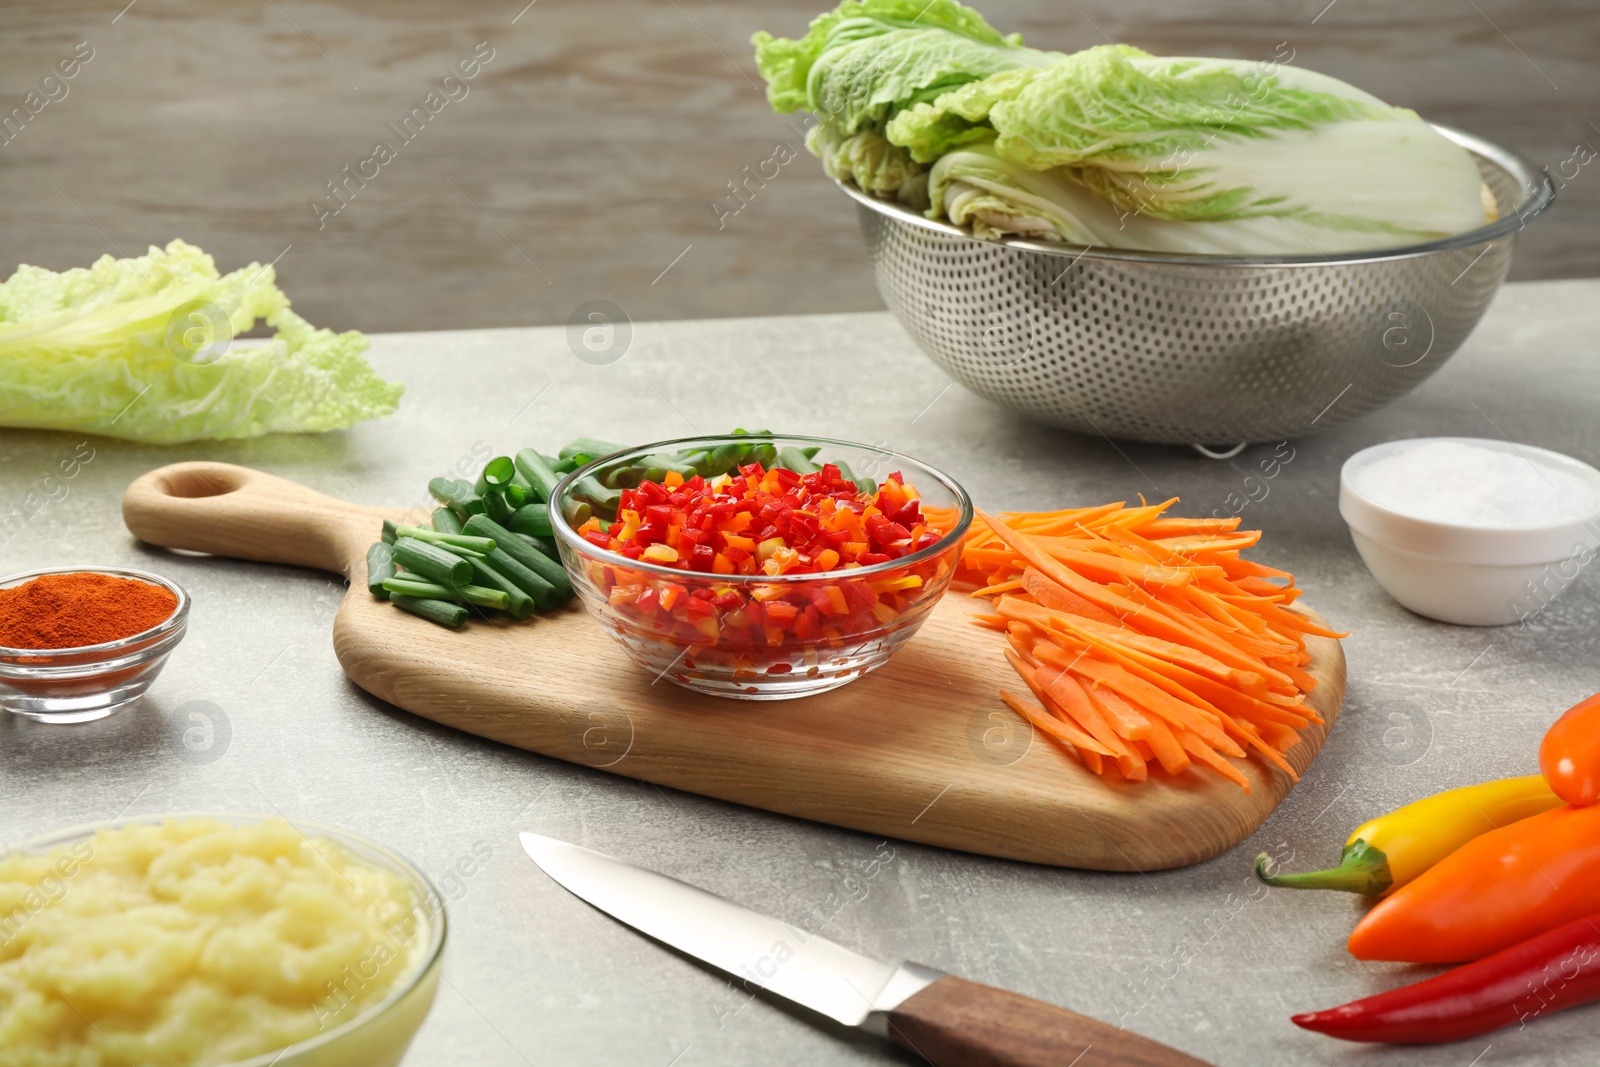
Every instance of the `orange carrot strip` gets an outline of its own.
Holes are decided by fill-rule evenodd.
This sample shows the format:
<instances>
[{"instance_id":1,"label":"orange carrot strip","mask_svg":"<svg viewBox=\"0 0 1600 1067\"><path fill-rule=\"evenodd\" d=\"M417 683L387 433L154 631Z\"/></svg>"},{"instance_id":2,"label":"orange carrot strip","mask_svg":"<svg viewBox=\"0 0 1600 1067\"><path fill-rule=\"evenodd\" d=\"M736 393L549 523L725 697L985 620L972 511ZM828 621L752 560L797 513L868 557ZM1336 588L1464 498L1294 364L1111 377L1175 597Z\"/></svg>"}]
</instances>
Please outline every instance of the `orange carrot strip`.
<instances>
[{"instance_id":1,"label":"orange carrot strip","mask_svg":"<svg viewBox=\"0 0 1600 1067\"><path fill-rule=\"evenodd\" d=\"M1251 723L1233 723L1234 731L1244 737L1247 743L1260 752L1263 756L1288 774L1294 782L1299 782L1299 775L1277 750L1266 743Z\"/></svg>"},{"instance_id":2,"label":"orange carrot strip","mask_svg":"<svg viewBox=\"0 0 1600 1067\"><path fill-rule=\"evenodd\" d=\"M1083 656L1070 670L1093 680L1095 684L1115 691L1141 708L1165 718L1175 725L1195 733L1215 748L1227 750L1229 755L1244 755L1244 750L1230 751L1235 747L1215 722L1208 718L1204 712L1134 675L1119 665L1107 663L1092 656Z\"/></svg>"},{"instance_id":3,"label":"orange carrot strip","mask_svg":"<svg viewBox=\"0 0 1600 1067\"><path fill-rule=\"evenodd\" d=\"M1191 765L1191 760L1163 720L1128 702L1111 689L1096 685L1088 688L1088 694L1104 713L1118 721L1128 737L1141 743L1141 751L1147 747L1151 753L1150 758L1159 763L1170 774L1180 774Z\"/></svg>"},{"instance_id":4,"label":"orange carrot strip","mask_svg":"<svg viewBox=\"0 0 1600 1067\"><path fill-rule=\"evenodd\" d=\"M1145 724L1138 710L1111 690L1091 683L1083 686L1085 692L1094 705L1120 735L1125 738L1133 738L1135 733L1142 731Z\"/></svg>"},{"instance_id":5,"label":"orange carrot strip","mask_svg":"<svg viewBox=\"0 0 1600 1067\"><path fill-rule=\"evenodd\" d=\"M1247 689L1260 687L1262 675L1233 667L1193 648L1124 628L1119 629L1076 615L1022 602L1011 596L1002 596L996 604L997 612L1004 617L1031 622L1043 628L1063 629L1098 647L1108 645L1135 649Z\"/></svg>"},{"instance_id":6,"label":"orange carrot strip","mask_svg":"<svg viewBox=\"0 0 1600 1067\"><path fill-rule=\"evenodd\" d=\"M1019 531L1033 535L1042 535L1070 533L1086 522L1093 522L1109 512L1121 509L1121 504L1088 510L1074 515L1065 515L1041 522L1031 522L1023 521L1019 523Z\"/></svg>"},{"instance_id":7,"label":"orange carrot strip","mask_svg":"<svg viewBox=\"0 0 1600 1067\"><path fill-rule=\"evenodd\" d=\"M1024 587L1040 605L1056 610L1071 612L1110 625L1121 625L1120 621L1110 613L1050 579L1036 568L1028 567L1023 576Z\"/></svg>"},{"instance_id":8,"label":"orange carrot strip","mask_svg":"<svg viewBox=\"0 0 1600 1067\"><path fill-rule=\"evenodd\" d=\"M971 595L982 597L993 596L1002 593L1015 591L1023 588L1023 581L1019 578L984 587L974 591Z\"/></svg>"},{"instance_id":9,"label":"orange carrot strip","mask_svg":"<svg viewBox=\"0 0 1600 1067\"><path fill-rule=\"evenodd\" d=\"M1062 742L1072 745L1080 756L1087 752L1102 755L1112 755L1091 737L1073 725L1047 712L1042 708L1002 689L999 694L1005 702L1035 728Z\"/></svg>"},{"instance_id":10,"label":"orange carrot strip","mask_svg":"<svg viewBox=\"0 0 1600 1067\"><path fill-rule=\"evenodd\" d=\"M1272 722L1264 722L1257 727L1265 740L1276 749L1285 753L1292 748L1302 740L1298 732L1291 728Z\"/></svg>"},{"instance_id":11,"label":"orange carrot strip","mask_svg":"<svg viewBox=\"0 0 1600 1067\"><path fill-rule=\"evenodd\" d=\"M1177 740L1174 732L1160 717L1146 712L1141 712L1146 722L1146 734L1141 737L1153 751L1157 760L1169 774L1181 774L1191 766L1191 759Z\"/></svg>"},{"instance_id":12,"label":"orange carrot strip","mask_svg":"<svg viewBox=\"0 0 1600 1067\"><path fill-rule=\"evenodd\" d=\"M1308 706L1289 707L1270 704L1177 666L1164 663L1154 658L1136 654L1121 654L1115 659L1132 674L1167 692L1176 699L1213 715L1219 724L1224 716L1244 716L1254 721L1272 721L1286 726L1302 728L1319 720ZM1051 665L1067 667L1075 666L1082 652L1074 650L1065 650L1040 641L1033 647L1037 658Z\"/></svg>"},{"instance_id":13,"label":"orange carrot strip","mask_svg":"<svg viewBox=\"0 0 1600 1067\"><path fill-rule=\"evenodd\" d=\"M1109 750L1109 754L1120 760L1131 755L1131 751L1112 727L1092 704L1080 685L1065 672L1056 667L1042 666L1036 670L1017 665L1019 661L1008 655L1008 659L1034 691L1048 707L1052 704Z\"/></svg>"},{"instance_id":14,"label":"orange carrot strip","mask_svg":"<svg viewBox=\"0 0 1600 1067\"><path fill-rule=\"evenodd\" d=\"M1083 578L1036 547L1026 538L1009 529L1004 523L985 517L991 528L1020 555L1040 571L1061 585L1122 618L1131 625L1143 628L1152 636L1172 641L1190 641L1197 650L1223 660L1236 659L1242 654L1222 639L1192 627L1183 627L1116 592ZM1282 678L1283 684L1290 684L1286 678Z\"/></svg>"},{"instance_id":15,"label":"orange carrot strip","mask_svg":"<svg viewBox=\"0 0 1600 1067\"><path fill-rule=\"evenodd\" d=\"M1293 583L1293 576L1288 572L1272 568L1262 564L1231 555L1219 554L1214 561L1216 565L1221 567L1230 579L1236 580L1248 577L1283 579ZM1203 557L1211 553L1201 553Z\"/></svg>"},{"instance_id":16,"label":"orange carrot strip","mask_svg":"<svg viewBox=\"0 0 1600 1067\"><path fill-rule=\"evenodd\" d=\"M1200 532L1209 533L1229 532L1238 528L1242 520L1238 515L1227 519L1179 518L1161 518L1149 521L1139 528L1138 532L1147 537L1166 537Z\"/></svg>"},{"instance_id":17,"label":"orange carrot strip","mask_svg":"<svg viewBox=\"0 0 1600 1067\"><path fill-rule=\"evenodd\" d=\"M1250 784L1243 774L1234 766L1212 750L1194 734L1186 731L1176 735L1181 746L1197 760L1241 787L1247 795L1251 792Z\"/></svg>"},{"instance_id":18,"label":"orange carrot strip","mask_svg":"<svg viewBox=\"0 0 1600 1067\"><path fill-rule=\"evenodd\" d=\"M1102 582L1125 580L1164 586L1189 584L1201 568L1161 567L1130 558L1125 554L1119 553L1086 551L1078 548L1069 540L1063 538L1037 537L1034 542L1051 556L1087 577L1106 575ZM1214 569L1218 576L1222 575L1221 569Z\"/></svg>"},{"instance_id":19,"label":"orange carrot strip","mask_svg":"<svg viewBox=\"0 0 1600 1067\"><path fill-rule=\"evenodd\" d=\"M1224 535L1203 535L1162 539L1163 544L1171 550L1183 553L1194 553L1206 551L1232 551L1256 546L1260 539L1260 531L1242 531Z\"/></svg>"}]
</instances>

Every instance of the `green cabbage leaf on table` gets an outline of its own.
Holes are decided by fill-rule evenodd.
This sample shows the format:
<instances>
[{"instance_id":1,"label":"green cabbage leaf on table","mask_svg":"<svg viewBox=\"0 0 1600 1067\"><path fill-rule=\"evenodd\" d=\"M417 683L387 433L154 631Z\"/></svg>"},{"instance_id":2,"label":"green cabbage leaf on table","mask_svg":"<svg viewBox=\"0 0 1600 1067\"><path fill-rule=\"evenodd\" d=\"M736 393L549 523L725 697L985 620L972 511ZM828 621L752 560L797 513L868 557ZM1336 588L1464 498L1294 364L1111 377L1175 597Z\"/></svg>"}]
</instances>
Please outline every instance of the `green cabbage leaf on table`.
<instances>
[{"instance_id":1,"label":"green cabbage leaf on table","mask_svg":"<svg viewBox=\"0 0 1600 1067\"><path fill-rule=\"evenodd\" d=\"M369 340L359 332L336 333L313 327L290 309L288 298L276 287L273 267L254 264L221 276L209 254L177 239L138 258L103 257L91 266L58 273L24 264L0 288L0 425L75 431L156 443L252 437L275 432L324 433L395 412L403 387L379 378L365 358ZM259 320L276 331L272 338L235 340Z\"/></svg>"},{"instance_id":2,"label":"green cabbage leaf on table","mask_svg":"<svg viewBox=\"0 0 1600 1067\"><path fill-rule=\"evenodd\" d=\"M951 0L846 0L797 42L756 34L757 60L776 111L812 110L818 117L807 142L831 176L971 229L979 237L1017 236L1142 250L1251 255L1347 252L1413 244L1477 228L1495 215L1472 155L1416 116L1331 77L1280 63L1151 55L1126 45L1104 45L1069 54L1028 50L1017 35L1002 37L975 12Z\"/></svg>"}]
</instances>

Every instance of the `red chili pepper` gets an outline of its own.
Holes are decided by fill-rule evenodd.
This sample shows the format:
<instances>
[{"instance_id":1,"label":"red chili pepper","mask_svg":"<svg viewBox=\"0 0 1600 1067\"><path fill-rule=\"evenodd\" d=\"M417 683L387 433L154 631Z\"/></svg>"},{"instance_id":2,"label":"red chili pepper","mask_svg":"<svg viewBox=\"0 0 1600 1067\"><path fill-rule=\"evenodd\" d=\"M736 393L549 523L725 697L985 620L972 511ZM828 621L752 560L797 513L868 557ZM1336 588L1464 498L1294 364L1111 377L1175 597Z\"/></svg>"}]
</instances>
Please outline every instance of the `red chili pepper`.
<instances>
[{"instance_id":1,"label":"red chili pepper","mask_svg":"<svg viewBox=\"0 0 1600 1067\"><path fill-rule=\"evenodd\" d=\"M1472 1037L1600 999L1600 913L1576 921L1425 981L1329 1009L1295 1016L1291 1020L1300 1027L1345 1040L1413 1044L1441 1043Z\"/></svg>"}]
</instances>

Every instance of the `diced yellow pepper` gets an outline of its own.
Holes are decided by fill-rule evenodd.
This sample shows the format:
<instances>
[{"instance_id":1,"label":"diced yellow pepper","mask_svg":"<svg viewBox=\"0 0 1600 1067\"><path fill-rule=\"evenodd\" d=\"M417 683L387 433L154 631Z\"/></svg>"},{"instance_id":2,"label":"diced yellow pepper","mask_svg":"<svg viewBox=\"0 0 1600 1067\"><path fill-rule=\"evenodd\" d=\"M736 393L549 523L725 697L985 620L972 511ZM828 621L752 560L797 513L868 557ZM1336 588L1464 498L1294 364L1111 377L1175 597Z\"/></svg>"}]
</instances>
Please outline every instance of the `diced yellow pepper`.
<instances>
[{"instance_id":1,"label":"diced yellow pepper","mask_svg":"<svg viewBox=\"0 0 1600 1067\"><path fill-rule=\"evenodd\" d=\"M629 541L636 535L641 523L641 517L638 511L631 509L625 509L619 514L624 526L617 536L624 543Z\"/></svg>"},{"instance_id":2,"label":"diced yellow pepper","mask_svg":"<svg viewBox=\"0 0 1600 1067\"><path fill-rule=\"evenodd\" d=\"M668 563L676 563L679 559L679 553L675 548L667 544L651 544L641 554L642 559L653 562Z\"/></svg>"}]
</instances>

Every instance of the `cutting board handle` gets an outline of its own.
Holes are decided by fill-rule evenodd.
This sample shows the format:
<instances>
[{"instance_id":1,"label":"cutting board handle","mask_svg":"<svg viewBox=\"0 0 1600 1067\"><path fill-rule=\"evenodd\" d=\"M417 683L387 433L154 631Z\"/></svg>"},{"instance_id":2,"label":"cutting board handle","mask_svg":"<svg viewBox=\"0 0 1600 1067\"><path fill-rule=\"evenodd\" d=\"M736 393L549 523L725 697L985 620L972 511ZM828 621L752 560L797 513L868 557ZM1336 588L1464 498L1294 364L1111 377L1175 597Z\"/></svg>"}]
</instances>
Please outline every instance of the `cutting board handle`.
<instances>
[{"instance_id":1,"label":"cutting board handle","mask_svg":"<svg viewBox=\"0 0 1600 1067\"><path fill-rule=\"evenodd\" d=\"M133 482L125 493L122 506L125 525L135 537L150 544L248 560L303 566L347 575L364 556L366 546L380 537L383 511L341 501L282 478L232 464L196 461L173 464L151 471Z\"/></svg>"}]
</instances>

